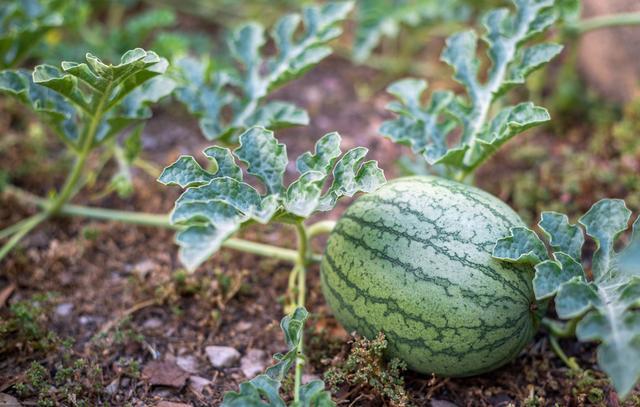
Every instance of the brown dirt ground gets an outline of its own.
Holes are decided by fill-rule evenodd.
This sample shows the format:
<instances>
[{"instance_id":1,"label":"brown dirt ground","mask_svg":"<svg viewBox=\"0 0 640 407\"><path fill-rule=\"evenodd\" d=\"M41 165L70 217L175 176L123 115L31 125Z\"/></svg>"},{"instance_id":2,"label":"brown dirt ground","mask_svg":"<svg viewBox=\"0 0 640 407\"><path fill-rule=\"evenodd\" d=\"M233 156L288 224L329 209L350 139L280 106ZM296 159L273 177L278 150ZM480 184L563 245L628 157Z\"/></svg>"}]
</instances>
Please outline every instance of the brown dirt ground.
<instances>
[{"instance_id":1,"label":"brown dirt ground","mask_svg":"<svg viewBox=\"0 0 640 407\"><path fill-rule=\"evenodd\" d=\"M229 345L244 353L249 349L261 349L270 354L283 350L283 340L278 323L284 312L281 298L286 289L289 265L225 249L204 265L181 287L172 276L180 268L171 231L72 218L61 218L47 222L24 240L20 248L1 264L0 288L15 285L10 304L38 293L56 292L47 311L46 326L61 337L75 337L74 353L102 365L104 386L123 374L116 361L122 357L135 359L143 366L155 358L168 361L182 355L193 355L198 359L197 375L213 380L202 393L185 386L177 390L151 386L142 378L129 380L110 397L101 399L115 405L153 405L161 400L189 403L194 406L218 405L224 391L233 390L245 379L239 368L214 369L203 352L207 345ZM290 160L313 146L314 140L329 131L337 130L344 136L344 148L360 145L370 146L372 157L378 160L389 178L395 177L394 162L403 150L375 135L380 122L387 117L383 108L388 99L375 84L372 97L359 97L366 85L382 81L374 71L354 67L340 59L331 59L277 95L297 102L308 109L313 121L309 127L278 132L281 140L287 144ZM444 406L443 400L459 406L495 406L522 405L534 395L540 398L539 405L589 406L589 388L579 387L561 362L550 350L546 337L541 334L514 362L492 373L465 379L445 379L405 373L406 387L412 402L420 406ZM181 153L195 154L207 145L192 120L178 108L160 107L144 132L145 157L161 165L169 164ZM112 196L92 202L83 194L76 202L115 208L161 213L169 211L179 191L163 187L142 172L136 174L134 195L125 201ZM347 334L338 327L320 293L317 268L311 269L308 307L316 317L315 332L329 345L326 357L307 367L309 373L321 376L346 342ZM55 352L42 353L19 347L17 343L0 356L0 391L16 392L9 385L22 378L32 360L39 361L52 370L58 360ZM42 155L40 164L12 180L18 185L41 195L60 183L63 172L55 164L58 153ZM105 325L119 320L127 309L155 298L157 302L131 314L127 327L145 338L121 345L114 342L99 351L90 339ZM386 404L370 393L345 386L335 394L341 405L369 406ZM280 245L292 245L291 234L279 227L263 227L245 232L245 237ZM34 151L18 142L0 152L2 168L13 171ZM33 211L3 197L0 201L0 227L5 227ZM510 167L501 157L488 164L482 186L497 194L501 169ZM562 345L585 368L595 367L593 347L567 342ZM25 113L18 110L1 124L15 138L26 131ZM73 308L69 316L57 317L54 306L72 302ZM603 405L618 406L616 396L606 384ZM233 289L222 290L220 274L229 277ZM60 145L49 140L49 151L60 151ZM151 319L161 320L159 326L144 325ZM336 218L346 204L329 216ZM0 315L6 315L6 308L0 304ZM543 141L550 136L537 134Z\"/></svg>"}]
</instances>

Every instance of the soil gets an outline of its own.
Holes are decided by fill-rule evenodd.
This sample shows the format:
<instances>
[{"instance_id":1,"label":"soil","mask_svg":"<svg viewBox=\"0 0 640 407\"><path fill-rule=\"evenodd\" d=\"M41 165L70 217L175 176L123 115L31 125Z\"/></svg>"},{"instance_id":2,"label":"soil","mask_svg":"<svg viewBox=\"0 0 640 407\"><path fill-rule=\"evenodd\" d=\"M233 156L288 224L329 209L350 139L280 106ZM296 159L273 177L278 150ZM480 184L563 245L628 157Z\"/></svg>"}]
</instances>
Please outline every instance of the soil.
<instances>
[{"instance_id":1,"label":"soil","mask_svg":"<svg viewBox=\"0 0 640 407\"><path fill-rule=\"evenodd\" d=\"M218 405L225 391L237 390L238 384L246 379L238 364L227 368L213 368L204 351L210 345L231 346L245 356L249 350L263 350L269 355L285 350L278 323L284 313L283 296L286 290L289 268L288 264L224 249L192 275L183 276L170 231L74 218L59 218L46 222L23 241L20 247L1 264L0 293L9 291L9 298L0 302L0 316L7 317L8 306L42 293L56 293L46 301L42 321L47 330L75 340L71 353L100 365L102 372L100 383L112 393L89 399L92 406L104 401L112 405L152 406L165 400L195 406ZM592 379L574 376L552 352L545 334L539 334L514 362L494 372L473 378L447 379L406 372L404 378L410 402L419 406L595 405L619 406L615 393L596 370ZM357 67L334 57L275 95L306 107L312 119L309 127L279 131L278 137L287 144L290 159L312 147L315 139L335 129L343 136L343 148L367 145L390 179L398 175L395 162L405 150L376 135L380 122L388 117L383 106L390 100L377 86L369 97L359 95L365 84L383 83L376 71ZM43 196L61 181L63 171L57 163L62 146L48 137L46 152L38 154L30 143L20 141L20 135L34 131L27 113L10 105L10 119L2 119L3 131L18 141L0 151L1 167L10 171L24 167L27 157L38 156L37 163L12 178L12 183ZM161 106L144 131L144 158L163 166L173 162L179 154L195 154L208 145L190 116L173 106ZM312 267L309 277L309 308L314 315L310 330L324 346L309 345L311 355L306 374L320 376L348 350L348 335L334 320L320 293L317 267ZM15 337L0 356L0 390L17 396L15 382L23 381L32 361L40 362L53 374L63 360L58 346L44 351L26 345L23 339ZM89 193L76 198L76 203L157 213L169 212L179 191L161 186L143 172L135 173L135 192L129 200L111 196L94 200ZM389 404L369 389L346 384L333 393L340 406L373 406ZM479 178L482 187L500 196L500 180L509 170L530 171L507 161L508 151L491 162ZM171 386L159 385L155 360L174 364L178 357L195 357L194 369L186 376L177 373ZM293 248L292 234L280 227L258 227L243 233L246 238ZM4 196L0 201L0 228L7 226L33 211ZM574 356L583 368L595 369L594 347L569 341L561 343L570 356ZM211 381L202 390L184 382L191 374ZM128 372L123 366L138 362L143 374ZM33 396L19 397L24 405L34 405ZM107 179L100 179L90 191L97 192ZM539 131L535 136L543 143L550 135ZM347 203L329 215L336 219ZM92 339L98 332L107 332L103 340ZM529 136L509 148L531 140ZM320 252L323 242L318 241L315 249Z\"/></svg>"}]
</instances>

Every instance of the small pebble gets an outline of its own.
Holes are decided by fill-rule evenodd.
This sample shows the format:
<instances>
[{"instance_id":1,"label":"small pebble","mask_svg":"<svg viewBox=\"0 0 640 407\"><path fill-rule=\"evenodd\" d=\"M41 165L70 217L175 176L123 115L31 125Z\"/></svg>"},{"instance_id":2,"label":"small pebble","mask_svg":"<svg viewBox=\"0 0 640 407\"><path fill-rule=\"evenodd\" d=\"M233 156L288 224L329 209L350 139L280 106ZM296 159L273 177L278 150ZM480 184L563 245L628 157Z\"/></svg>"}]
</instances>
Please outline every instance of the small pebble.
<instances>
[{"instance_id":1,"label":"small pebble","mask_svg":"<svg viewBox=\"0 0 640 407\"><path fill-rule=\"evenodd\" d=\"M22 407L22 403L21 405L18 400L14 397L5 393L0 393L0 406L3 407Z\"/></svg>"},{"instance_id":2,"label":"small pebble","mask_svg":"<svg viewBox=\"0 0 640 407\"><path fill-rule=\"evenodd\" d=\"M71 303L64 303L58 305L55 310L55 314L60 317L66 317L70 315L74 307L75 306Z\"/></svg>"},{"instance_id":3,"label":"small pebble","mask_svg":"<svg viewBox=\"0 0 640 407\"><path fill-rule=\"evenodd\" d=\"M205 378L198 376L190 376L189 380L189 384L190 388L197 392L202 393L205 387L209 386L211 383L211 381Z\"/></svg>"},{"instance_id":4,"label":"small pebble","mask_svg":"<svg viewBox=\"0 0 640 407\"><path fill-rule=\"evenodd\" d=\"M246 378L251 379L257 375L265 370L266 366L266 352L262 350L256 349L251 349L247 351L247 353L241 360L241 369Z\"/></svg>"},{"instance_id":5,"label":"small pebble","mask_svg":"<svg viewBox=\"0 0 640 407\"><path fill-rule=\"evenodd\" d=\"M448 401L444 400L432 399L431 402L431 407L458 407L457 405Z\"/></svg>"},{"instance_id":6,"label":"small pebble","mask_svg":"<svg viewBox=\"0 0 640 407\"><path fill-rule=\"evenodd\" d=\"M186 356L180 356L176 357L175 361L178 366L187 372L192 373L198 373L198 362L197 358L191 355Z\"/></svg>"},{"instance_id":7,"label":"small pebble","mask_svg":"<svg viewBox=\"0 0 640 407\"><path fill-rule=\"evenodd\" d=\"M160 319L156 318L151 318L146 320L143 324L143 328L150 329L155 329L160 328L163 324L163 323Z\"/></svg>"},{"instance_id":8,"label":"small pebble","mask_svg":"<svg viewBox=\"0 0 640 407\"><path fill-rule=\"evenodd\" d=\"M192 407L192 404L178 403L166 401L161 401L155 406L158 407Z\"/></svg>"},{"instance_id":9,"label":"small pebble","mask_svg":"<svg viewBox=\"0 0 640 407\"><path fill-rule=\"evenodd\" d=\"M253 325L251 322L245 321L240 321L236 326L235 328L237 332L244 332L249 330Z\"/></svg>"},{"instance_id":10,"label":"small pebble","mask_svg":"<svg viewBox=\"0 0 640 407\"><path fill-rule=\"evenodd\" d=\"M228 367L234 365L239 359L241 355L235 348L223 346L208 346L204 349L213 367L219 368Z\"/></svg>"},{"instance_id":11,"label":"small pebble","mask_svg":"<svg viewBox=\"0 0 640 407\"><path fill-rule=\"evenodd\" d=\"M105 387L105 392L110 395L114 395L118 390L120 386L120 382L119 378L117 378L110 382L110 384Z\"/></svg>"}]
</instances>

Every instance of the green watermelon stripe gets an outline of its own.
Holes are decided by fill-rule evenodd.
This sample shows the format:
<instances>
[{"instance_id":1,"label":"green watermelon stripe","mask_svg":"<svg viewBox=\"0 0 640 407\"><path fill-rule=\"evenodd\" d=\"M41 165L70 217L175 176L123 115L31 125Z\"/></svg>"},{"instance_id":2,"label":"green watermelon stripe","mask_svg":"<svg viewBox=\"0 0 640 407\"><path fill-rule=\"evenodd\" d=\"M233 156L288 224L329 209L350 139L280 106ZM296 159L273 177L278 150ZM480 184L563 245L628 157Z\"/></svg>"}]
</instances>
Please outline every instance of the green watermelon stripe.
<instances>
[{"instance_id":1,"label":"green watermelon stripe","mask_svg":"<svg viewBox=\"0 0 640 407\"><path fill-rule=\"evenodd\" d=\"M373 295L367 290L363 290L350 280L346 274L342 272L329 254L326 259L333 272L351 289L356 293L356 296L360 296L364 298L365 302L370 300L376 304L384 304L391 312L400 314L404 319L420 323L426 328L433 328L439 330L438 335L434 340L444 340L446 335L442 330L449 330L458 335L462 329L470 329L479 330L482 335L480 339L484 339L487 333L503 328L510 328L521 322L522 318L528 316L522 313L519 317L512 319L507 319L504 323L491 325L487 323L480 317L478 325L461 325L449 326L449 322L447 317L443 315L446 325L439 325L424 319L423 317L411 313L401 307L397 300L391 297L382 297ZM510 300L507 296L503 298Z\"/></svg>"},{"instance_id":2,"label":"green watermelon stripe","mask_svg":"<svg viewBox=\"0 0 640 407\"><path fill-rule=\"evenodd\" d=\"M532 299L529 295L506 279L502 277L492 269L485 265L471 262L465 258L450 254L446 249L436 245L431 242L396 230L390 227L385 226L366 221L362 219L345 214L342 218L350 220L360 226L364 226L405 238L432 248L439 254L443 255L453 261L482 272L488 277L517 292L523 297L524 303L528 305ZM375 256L390 263L394 266L402 267L404 271L411 273L417 280L424 281L438 285L445 289L447 296L451 297L444 282L450 282L449 280L441 278L442 282L438 283L436 278L428 276L421 268L413 266L389 255L385 252L374 248L370 246L362 239L351 235L343 231L345 224L338 224L334 230L336 234L349 242L366 250ZM466 292L468 298L473 299L482 296L474 291L458 287L462 292ZM487 294L483 296L495 300L495 295Z\"/></svg>"},{"instance_id":3,"label":"green watermelon stripe","mask_svg":"<svg viewBox=\"0 0 640 407\"><path fill-rule=\"evenodd\" d=\"M392 331L386 331L385 335L397 349L397 344L403 344L413 348L427 349L434 356L443 356L452 357L461 360L471 352L490 352L513 339L513 335L506 335L478 348L468 347L461 351L455 351L452 345L439 351L433 348L432 343L449 339L443 333L439 333L439 337L431 340L407 338ZM478 340L484 339L487 333L495 329L507 329L524 334L519 336L520 340L509 354L495 364L500 366L513 358L520 351L522 343L527 341L531 332L526 320L527 315L523 314L514 321L510 320L500 325L495 325L491 327L485 326L480 327L482 335ZM355 310L330 283L326 277L322 275L323 284L330 290L339 304L339 308L348 309L357 322L355 329L368 337L374 337L377 333L376 329L363 318L359 316ZM440 327L404 312L397 304L392 312L399 314L404 318L411 320L416 320L424 323L425 327L433 327L439 329L451 329L457 333L458 329L451 327ZM383 298L378 301L353 285L349 286L356 291L368 301L388 305L389 302L396 302L391 298ZM327 257L328 263L334 272L344 277L338 270L333 259ZM476 374L470 371L469 375ZM479 329L477 326L472 328Z\"/></svg>"},{"instance_id":4,"label":"green watermelon stripe","mask_svg":"<svg viewBox=\"0 0 640 407\"><path fill-rule=\"evenodd\" d=\"M467 243L484 248L488 252L492 252L496 242L492 240L484 242L474 242L469 239L464 239L460 238L459 233L452 233L437 224L435 219L431 219L426 217L420 212L408 207L407 202L394 199L386 199L373 195L367 195L362 197L358 201L358 205L373 204L372 208L382 205L386 205L401 210L403 214L409 214L416 217L419 222L427 224L434 229L438 237L443 236L456 239L458 243ZM514 272L517 277L523 285L528 285L529 281L529 276L516 266L510 263L504 262L502 267ZM507 219L503 214L498 218L505 222L503 226L509 229L515 225ZM356 221L362 218L351 215L348 210L343 217ZM407 238L411 236L396 230L398 236ZM430 202L428 195L417 195L425 200L425 202ZM436 205L430 204L432 208L443 210L444 208ZM411 237L413 241L424 242L417 238ZM453 210L457 208L449 206L448 210ZM430 245L434 250L435 246ZM405 228L402 224L400 228ZM390 226L389 229L394 229ZM429 244L431 242L425 241Z\"/></svg>"},{"instance_id":5,"label":"green watermelon stripe","mask_svg":"<svg viewBox=\"0 0 640 407\"><path fill-rule=\"evenodd\" d=\"M508 219L503 215L505 214L497 210L486 202L487 197L494 198L493 196L477 188L470 188L464 184L459 184L451 183L450 181L433 177L415 177L411 180L417 181L419 183L429 185L429 186L436 185L440 187L459 194L465 197L474 203L481 206L497 218L509 223Z\"/></svg>"}]
</instances>

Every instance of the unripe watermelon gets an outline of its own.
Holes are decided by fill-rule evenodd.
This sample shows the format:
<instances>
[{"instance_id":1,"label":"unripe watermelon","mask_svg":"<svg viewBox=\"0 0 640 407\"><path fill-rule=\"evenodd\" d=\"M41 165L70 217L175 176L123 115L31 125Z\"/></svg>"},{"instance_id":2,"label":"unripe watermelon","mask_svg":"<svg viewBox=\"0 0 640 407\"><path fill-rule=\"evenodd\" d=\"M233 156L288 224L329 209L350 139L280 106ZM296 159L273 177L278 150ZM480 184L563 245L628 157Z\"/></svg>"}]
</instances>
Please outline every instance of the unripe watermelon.
<instances>
[{"instance_id":1,"label":"unripe watermelon","mask_svg":"<svg viewBox=\"0 0 640 407\"><path fill-rule=\"evenodd\" d=\"M537 323L532 285L533 270L497 261L490 256L497 240L509 234L511 227L525 226L517 214L499 199L477 188L434 177L408 177L391 181L375 192L362 197L352 204L337 224L329 239L321 267L322 286L325 297L337 318L346 329L370 338L383 331L388 342L389 356L402 358L414 371L455 377L479 374L496 368L513 359L533 336Z\"/></svg>"}]
</instances>

